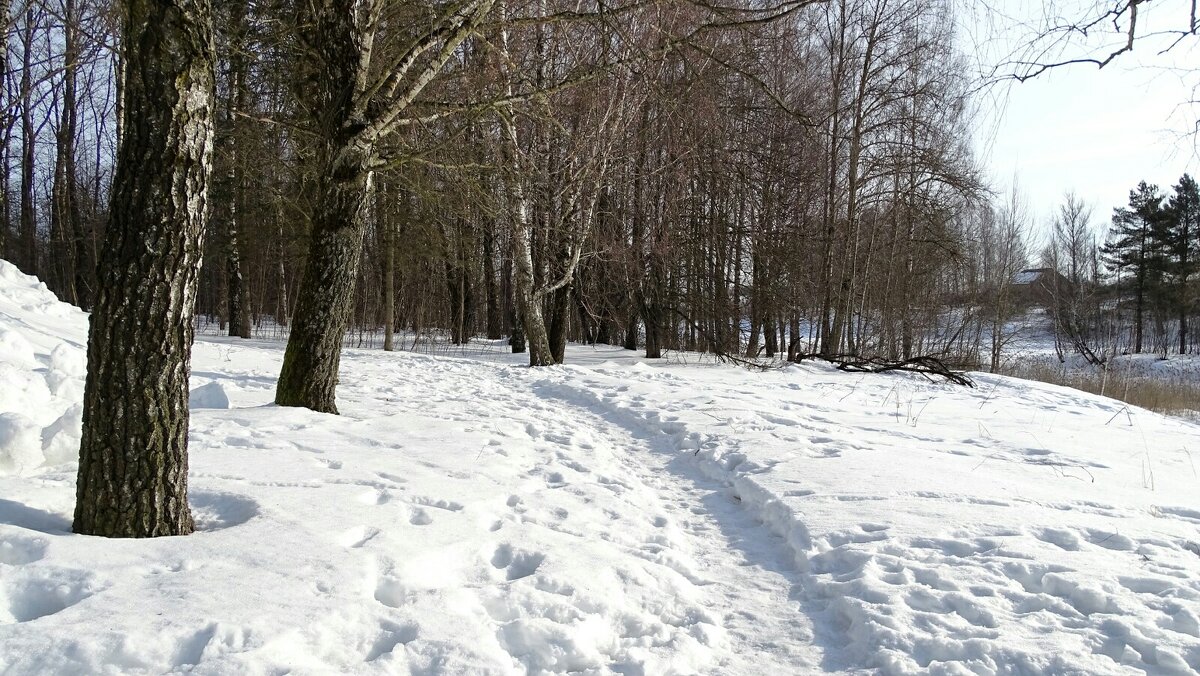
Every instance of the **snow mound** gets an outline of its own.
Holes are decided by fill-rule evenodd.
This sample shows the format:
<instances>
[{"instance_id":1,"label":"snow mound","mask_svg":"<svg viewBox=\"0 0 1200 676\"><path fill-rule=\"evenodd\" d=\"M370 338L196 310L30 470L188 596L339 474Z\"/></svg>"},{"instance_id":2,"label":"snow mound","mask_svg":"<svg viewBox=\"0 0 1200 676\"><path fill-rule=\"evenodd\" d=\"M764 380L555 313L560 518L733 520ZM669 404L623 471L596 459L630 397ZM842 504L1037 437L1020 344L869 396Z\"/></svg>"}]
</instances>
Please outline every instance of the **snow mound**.
<instances>
[{"instance_id":1,"label":"snow mound","mask_svg":"<svg viewBox=\"0 0 1200 676\"><path fill-rule=\"evenodd\" d=\"M189 397L189 408L194 409L227 409L231 407L229 398L222 384L218 382L211 382L191 390Z\"/></svg>"},{"instance_id":2,"label":"snow mound","mask_svg":"<svg viewBox=\"0 0 1200 676\"><path fill-rule=\"evenodd\" d=\"M41 426L21 413L6 412L0 414L0 473L11 474L24 474L42 464L45 459L41 447Z\"/></svg>"},{"instance_id":3,"label":"snow mound","mask_svg":"<svg viewBox=\"0 0 1200 676\"><path fill-rule=\"evenodd\" d=\"M82 418L82 401L86 368L87 316L77 308L61 302L37 278L23 274L9 262L0 260L0 474L28 474L43 467L67 464L77 460Z\"/></svg>"}]
</instances>

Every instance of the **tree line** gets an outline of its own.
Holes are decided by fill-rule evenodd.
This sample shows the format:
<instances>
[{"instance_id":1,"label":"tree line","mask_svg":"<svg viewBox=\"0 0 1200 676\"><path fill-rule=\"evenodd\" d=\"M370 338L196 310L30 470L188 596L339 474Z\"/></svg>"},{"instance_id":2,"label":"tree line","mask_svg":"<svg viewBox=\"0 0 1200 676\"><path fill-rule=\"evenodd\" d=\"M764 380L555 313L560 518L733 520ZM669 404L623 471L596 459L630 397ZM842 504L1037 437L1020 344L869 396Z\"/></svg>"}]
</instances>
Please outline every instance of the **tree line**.
<instances>
[{"instance_id":1,"label":"tree line","mask_svg":"<svg viewBox=\"0 0 1200 676\"><path fill-rule=\"evenodd\" d=\"M1167 194L1142 180L1130 193L1127 205L1115 208L1106 237L1098 238L1090 221L1090 209L1070 195L1055 217L1050 241L1043 255L1043 261L1064 275L1052 313L1056 332L1071 352L1078 352L1094 364L1103 364L1116 352L1140 353L1148 352L1185 354L1195 350L1194 336L1197 319L1197 264L1200 247L1200 188L1191 176L1185 173Z\"/></svg>"},{"instance_id":2,"label":"tree line","mask_svg":"<svg viewBox=\"0 0 1200 676\"><path fill-rule=\"evenodd\" d=\"M387 3L352 26L326 26L302 4L229 2L214 5L214 151L208 234L197 294L198 312L243 337L264 323L287 327L297 346L288 367L310 374L329 371L301 355L332 353L348 327L444 332L452 343L505 336L535 364L560 363L567 339L618 344L655 356L681 349L760 355L878 351L897 357L946 350L950 335L938 298L981 291L972 222L989 201L969 147L970 83L965 60L954 48L952 7L936 0L860 0L829 3L789 2L772 10L628 7L581 12L545 3L464 11L435 4ZM45 50L52 57L29 70L45 93L11 99L9 147L42 147L31 163L4 161L14 187L5 254L27 272L37 272L60 297L90 309L95 263L106 220L120 100L113 20L97 5L91 29L73 32L87 58L55 54L70 23L58 5L37 14L32 25L43 46L14 44L14 55ZM308 53L340 30L350 46L334 74L332 55ZM416 23L434 26L427 35L381 27ZM82 70L108 75L67 87ZM448 31L462 31L459 42L433 46ZM312 321L350 309L344 322ZM14 28L23 29L25 13L13 12ZM302 288L305 278L323 281L309 292ZM326 180L348 170L355 180Z\"/></svg>"}]
</instances>

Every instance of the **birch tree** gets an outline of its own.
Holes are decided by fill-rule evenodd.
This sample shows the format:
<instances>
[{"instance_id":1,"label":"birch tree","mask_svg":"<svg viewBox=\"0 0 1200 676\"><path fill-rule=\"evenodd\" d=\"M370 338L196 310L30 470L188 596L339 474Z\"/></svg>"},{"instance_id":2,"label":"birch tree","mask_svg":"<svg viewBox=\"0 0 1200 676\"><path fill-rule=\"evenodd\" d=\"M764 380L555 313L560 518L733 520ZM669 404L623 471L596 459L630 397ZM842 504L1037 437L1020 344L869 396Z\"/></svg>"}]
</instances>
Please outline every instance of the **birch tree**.
<instances>
[{"instance_id":1,"label":"birch tree","mask_svg":"<svg viewBox=\"0 0 1200 676\"><path fill-rule=\"evenodd\" d=\"M193 317L213 145L214 65L211 7L208 0L125 0L121 7L123 121L106 235L98 274L99 286L89 334L82 437L73 528L76 533L114 537L146 537L189 534L194 527L187 496L190 351L193 337Z\"/></svg>"}]
</instances>

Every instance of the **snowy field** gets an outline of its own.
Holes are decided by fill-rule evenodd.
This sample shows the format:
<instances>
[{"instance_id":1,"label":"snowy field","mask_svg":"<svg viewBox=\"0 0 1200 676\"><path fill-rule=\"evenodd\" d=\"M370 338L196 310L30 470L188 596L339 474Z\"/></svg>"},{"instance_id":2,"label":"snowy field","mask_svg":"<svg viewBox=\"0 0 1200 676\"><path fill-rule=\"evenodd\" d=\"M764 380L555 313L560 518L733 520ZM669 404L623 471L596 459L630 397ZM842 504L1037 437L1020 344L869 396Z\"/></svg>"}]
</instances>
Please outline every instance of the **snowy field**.
<instances>
[{"instance_id":1,"label":"snowy field","mask_svg":"<svg viewBox=\"0 0 1200 676\"><path fill-rule=\"evenodd\" d=\"M4 262L0 267L0 673L326 674L340 673L513 674L560 672L644 674L964 673L1041 674L1198 673L1200 664L1200 427L1067 389L981 374L972 390L905 375L862 376L811 364L758 374L720 365L648 363L621 349L571 347L568 366L533 370L503 361L349 349L344 357L338 417L270 406L283 345L204 338L196 347L192 428L190 494L200 532L185 538L106 540L70 534L87 319Z\"/></svg>"}]
</instances>

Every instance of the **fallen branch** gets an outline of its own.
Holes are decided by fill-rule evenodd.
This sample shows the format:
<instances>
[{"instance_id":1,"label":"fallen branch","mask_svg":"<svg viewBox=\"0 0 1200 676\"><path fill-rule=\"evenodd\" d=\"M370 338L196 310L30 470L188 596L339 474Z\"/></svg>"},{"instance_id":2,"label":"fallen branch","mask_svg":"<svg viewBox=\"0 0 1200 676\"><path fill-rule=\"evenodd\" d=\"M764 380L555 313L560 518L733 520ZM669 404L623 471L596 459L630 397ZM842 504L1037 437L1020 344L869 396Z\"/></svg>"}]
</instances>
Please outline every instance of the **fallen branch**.
<instances>
[{"instance_id":1,"label":"fallen branch","mask_svg":"<svg viewBox=\"0 0 1200 676\"><path fill-rule=\"evenodd\" d=\"M938 358L930 356L921 356L900 360L892 360L879 357L866 357L848 354L824 355L817 353L801 353L793 356L792 361L798 363L812 359L822 360L836 365L839 370L850 372L877 373L900 371L918 373L932 382L936 375L952 383L974 388L974 382L964 373L952 370Z\"/></svg>"}]
</instances>

